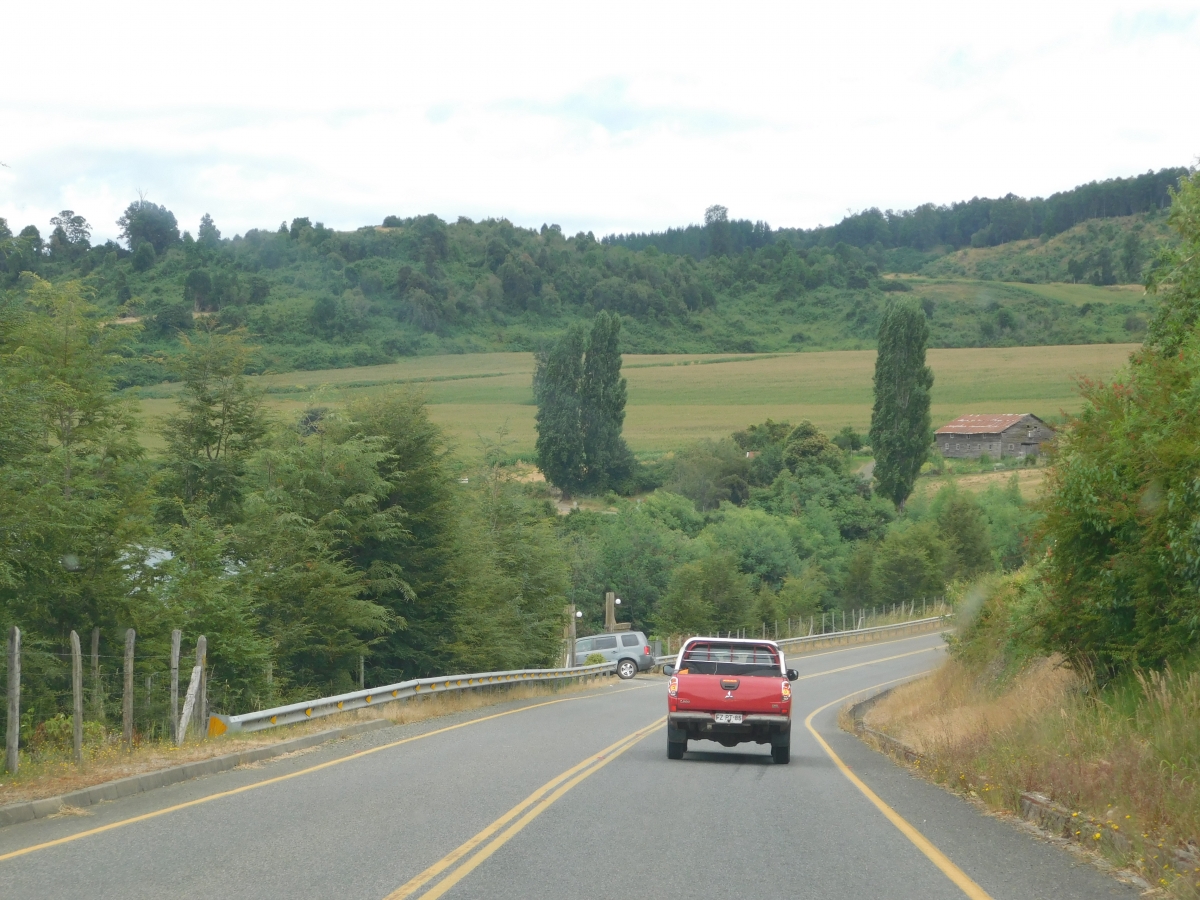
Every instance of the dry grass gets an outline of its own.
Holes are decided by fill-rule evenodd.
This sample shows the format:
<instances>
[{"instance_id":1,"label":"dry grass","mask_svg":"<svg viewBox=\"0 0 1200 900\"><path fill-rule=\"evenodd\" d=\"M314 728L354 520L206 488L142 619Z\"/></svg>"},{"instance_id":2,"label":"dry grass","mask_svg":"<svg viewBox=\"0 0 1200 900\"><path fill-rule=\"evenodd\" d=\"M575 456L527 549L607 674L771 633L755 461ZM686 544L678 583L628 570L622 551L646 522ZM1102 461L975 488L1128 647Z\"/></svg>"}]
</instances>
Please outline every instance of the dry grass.
<instances>
[{"instance_id":1,"label":"dry grass","mask_svg":"<svg viewBox=\"0 0 1200 900\"><path fill-rule=\"evenodd\" d=\"M1200 873L1182 873L1170 854L1172 847L1195 847L1200 834L1200 673L1185 675L1170 672L1143 674L1101 692L1054 659L1037 659L1011 678L998 680L996 672L976 672L952 659L930 677L897 689L867 712L864 724L898 738L921 752L923 775L980 800L995 809L1019 812L1021 792L1038 790L1079 815L1081 823L1090 819L1131 839L1133 849L1115 861L1138 869L1153 882L1170 887L1171 896L1196 897Z\"/></svg>"},{"instance_id":2,"label":"dry grass","mask_svg":"<svg viewBox=\"0 0 1200 900\"><path fill-rule=\"evenodd\" d=\"M895 737L922 753L940 759L957 758L963 750L985 744L998 734L1011 733L1060 708L1079 687L1078 676L1055 659L1041 659L1017 675L1008 690L993 695L981 688L979 678L972 675L961 662L950 660L929 677L898 688L870 709L864 719L866 725Z\"/></svg>"},{"instance_id":3,"label":"dry grass","mask_svg":"<svg viewBox=\"0 0 1200 900\"><path fill-rule=\"evenodd\" d=\"M936 477L925 477L918 479L912 495L932 497L947 483L952 481L959 489L971 493L980 493L994 485L1001 488L1007 486L1016 474L1018 488L1025 500L1034 500L1040 497L1048 469L1043 467L1007 470L978 474Z\"/></svg>"},{"instance_id":4,"label":"dry grass","mask_svg":"<svg viewBox=\"0 0 1200 900\"><path fill-rule=\"evenodd\" d=\"M85 766L79 770L66 753L52 752L31 760L23 755L19 776L0 775L0 806L61 795L79 789L190 762L226 755L364 721L383 719L402 725L481 709L503 703L595 690L596 684L572 683L559 686L543 683L487 687L474 690L431 695L340 714L300 724L239 736L227 736L212 740L189 742L179 749L166 742L136 742L132 752L127 752L120 743L111 742L85 749ZM60 815L87 815L85 811L73 812L60 811ZM612 684L610 680L600 682L603 688Z\"/></svg>"}]
</instances>

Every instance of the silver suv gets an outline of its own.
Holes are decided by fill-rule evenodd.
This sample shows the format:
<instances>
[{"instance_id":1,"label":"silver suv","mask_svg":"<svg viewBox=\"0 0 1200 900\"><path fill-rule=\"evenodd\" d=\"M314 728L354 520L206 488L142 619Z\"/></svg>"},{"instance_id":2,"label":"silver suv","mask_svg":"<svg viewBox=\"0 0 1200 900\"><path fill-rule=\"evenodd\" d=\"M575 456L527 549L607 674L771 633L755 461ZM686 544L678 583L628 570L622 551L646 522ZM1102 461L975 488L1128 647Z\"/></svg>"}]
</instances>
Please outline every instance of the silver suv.
<instances>
[{"instance_id":1,"label":"silver suv","mask_svg":"<svg viewBox=\"0 0 1200 900\"><path fill-rule=\"evenodd\" d=\"M576 643L575 665L583 665L588 656L595 653L601 654L607 662L617 662L617 674L622 679L630 679L640 672L650 670L657 663L645 634L639 632L629 631L609 634L602 634L578 639Z\"/></svg>"}]
</instances>

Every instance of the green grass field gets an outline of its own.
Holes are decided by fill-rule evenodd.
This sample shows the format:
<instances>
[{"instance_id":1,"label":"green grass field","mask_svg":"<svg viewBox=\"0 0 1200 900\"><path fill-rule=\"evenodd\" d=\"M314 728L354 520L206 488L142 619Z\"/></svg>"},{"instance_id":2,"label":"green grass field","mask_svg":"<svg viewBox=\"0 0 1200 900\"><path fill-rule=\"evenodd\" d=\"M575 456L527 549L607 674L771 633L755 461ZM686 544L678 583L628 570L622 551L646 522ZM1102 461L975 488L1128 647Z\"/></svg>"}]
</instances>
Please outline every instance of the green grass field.
<instances>
[{"instance_id":1,"label":"green grass field","mask_svg":"<svg viewBox=\"0 0 1200 900\"><path fill-rule=\"evenodd\" d=\"M830 433L848 425L865 431L870 419L875 351L833 351L758 355L626 355L623 368L629 384L625 437L639 456L652 457L702 438L718 438L767 418L797 422L806 418ZM294 416L309 405L334 406L358 396L404 384L425 394L434 420L443 426L461 455L476 455L481 437L490 438L506 427L511 454L531 454L534 446L534 407L530 387L534 359L527 352L417 357L389 365L265 376L254 380L267 389L266 401L279 415ZM929 350L928 359L935 372L933 412L935 427L963 413L1032 412L1046 419L1078 409L1077 377L1111 378L1137 344L1072 346ZM153 431L155 420L173 409L176 386L149 388L151 395L141 401L148 431ZM156 442L150 434L146 443L154 449Z\"/></svg>"}]
</instances>

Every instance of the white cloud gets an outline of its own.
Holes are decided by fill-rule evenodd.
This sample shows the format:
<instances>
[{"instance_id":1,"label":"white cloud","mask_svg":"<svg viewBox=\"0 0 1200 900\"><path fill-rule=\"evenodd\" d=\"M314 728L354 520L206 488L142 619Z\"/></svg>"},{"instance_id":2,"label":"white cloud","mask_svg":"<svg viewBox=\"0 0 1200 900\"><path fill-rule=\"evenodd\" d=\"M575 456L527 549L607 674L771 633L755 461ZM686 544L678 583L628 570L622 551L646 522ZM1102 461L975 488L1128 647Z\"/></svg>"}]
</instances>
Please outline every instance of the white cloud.
<instances>
[{"instance_id":1,"label":"white cloud","mask_svg":"<svg viewBox=\"0 0 1200 900\"><path fill-rule=\"evenodd\" d=\"M798 4L437 5L346 4L210 5L194 8L134 4L67 8L56 14L54 42L28 41L5 47L6 90L0 114L0 217L41 227L62 207L87 215L99 238L116 236L115 220L139 189L173 209L186 229L210 211L226 235L305 214L339 228L375 223L388 213L508 217L523 225L558 222L568 231L646 230L697 221L706 205L720 201L735 215L799 227L836 221L850 208L913 206L1002 193L1045 194L1085 181L1193 162L1200 153L1200 128L1180 101L1200 78L1200 29L1194 7L1126 4L1006 4L983 11L965 4L862 4L825 10ZM6 30L19 35L45 32L44 10L28 5L6 12Z\"/></svg>"}]
</instances>

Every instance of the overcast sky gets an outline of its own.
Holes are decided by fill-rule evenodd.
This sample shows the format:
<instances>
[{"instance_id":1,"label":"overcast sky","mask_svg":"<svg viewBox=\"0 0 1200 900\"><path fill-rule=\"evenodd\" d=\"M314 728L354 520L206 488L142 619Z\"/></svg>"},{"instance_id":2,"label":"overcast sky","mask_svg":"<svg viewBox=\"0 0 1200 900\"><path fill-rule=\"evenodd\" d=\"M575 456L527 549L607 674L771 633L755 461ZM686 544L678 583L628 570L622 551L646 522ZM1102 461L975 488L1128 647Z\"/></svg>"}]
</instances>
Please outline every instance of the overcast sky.
<instances>
[{"instance_id":1,"label":"overcast sky","mask_svg":"<svg viewBox=\"0 0 1200 900\"><path fill-rule=\"evenodd\" d=\"M643 3L333 4L16 4L6 7L0 123L0 213L15 229L33 222L46 234L49 217L68 207L92 221L97 239L115 237L117 216L140 192L171 209L188 230L208 211L226 236L304 215L341 229L379 223L386 214L509 218L518 225L561 224L566 232L652 230L701 220L705 206L720 202L737 218L766 219L773 227L831 224L853 209L893 208L1003 194L1044 195L1088 181L1197 162L1200 144L1194 92L1200 81L1200 4L1058 3L837 4Z\"/></svg>"}]
</instances>

